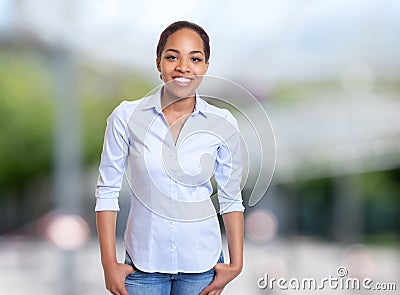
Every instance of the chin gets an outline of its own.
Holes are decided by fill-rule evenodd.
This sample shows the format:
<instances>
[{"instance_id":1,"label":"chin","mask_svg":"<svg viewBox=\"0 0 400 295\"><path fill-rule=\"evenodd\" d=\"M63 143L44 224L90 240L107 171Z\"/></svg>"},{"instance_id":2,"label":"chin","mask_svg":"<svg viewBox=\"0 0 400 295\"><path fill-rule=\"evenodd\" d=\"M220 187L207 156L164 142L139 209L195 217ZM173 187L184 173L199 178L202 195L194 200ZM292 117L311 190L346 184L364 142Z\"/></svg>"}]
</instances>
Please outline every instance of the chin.
<instances>
[{"instance_id":1,"label":"chin","mask_svg":"<svg viewBox=\"0 0 400 295\"><path fill-rule=\"evenodd\" d=\"M167 83L166 82L165 86L170 94L171 94L177 99L181 99L194 96L197 88L200 85L197 83L192 83L188 85L183 86L181 85L177 85L172 81Z\"/></svg>"}]
</instances>

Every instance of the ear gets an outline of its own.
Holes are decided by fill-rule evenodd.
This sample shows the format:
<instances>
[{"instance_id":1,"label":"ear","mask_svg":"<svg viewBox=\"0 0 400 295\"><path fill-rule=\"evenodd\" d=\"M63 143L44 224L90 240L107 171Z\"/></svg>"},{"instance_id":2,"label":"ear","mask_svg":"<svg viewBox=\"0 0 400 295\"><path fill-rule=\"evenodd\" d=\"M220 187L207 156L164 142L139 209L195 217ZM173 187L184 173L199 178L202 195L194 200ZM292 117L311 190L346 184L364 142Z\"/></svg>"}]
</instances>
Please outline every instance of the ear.
<instances>
[{"instance_id":1,"label":"ear","mask_svg":"<svg viewBox=\"0 0 400 295\"><path fill-rule=\"evenodd\" d=\"M156 58L156 66L158 71L161 72L160 62L161 62L159 58Z\"/></svg>"}]
</instances>

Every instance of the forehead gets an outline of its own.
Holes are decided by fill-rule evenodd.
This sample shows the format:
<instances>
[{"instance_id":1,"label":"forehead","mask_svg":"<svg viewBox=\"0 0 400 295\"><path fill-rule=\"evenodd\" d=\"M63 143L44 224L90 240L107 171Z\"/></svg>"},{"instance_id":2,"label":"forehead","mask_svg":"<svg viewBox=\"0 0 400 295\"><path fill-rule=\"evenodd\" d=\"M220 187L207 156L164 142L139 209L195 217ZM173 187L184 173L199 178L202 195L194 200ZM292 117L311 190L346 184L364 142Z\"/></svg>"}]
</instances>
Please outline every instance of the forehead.
<instances>
[{"instance_id":1,"label":"forehead","mask_svg":"<svg viewBox=\"0 0 400 295\"><path fill-rule=\"evenodd\" d=\"M182 47L187 48L191 48L191 50L195 50L204 51L203 45L203 41L198 33L190 29L182 29L175 32L168 37L164 50L167 50L171 48Z\"/></svg>"}]
</instances>

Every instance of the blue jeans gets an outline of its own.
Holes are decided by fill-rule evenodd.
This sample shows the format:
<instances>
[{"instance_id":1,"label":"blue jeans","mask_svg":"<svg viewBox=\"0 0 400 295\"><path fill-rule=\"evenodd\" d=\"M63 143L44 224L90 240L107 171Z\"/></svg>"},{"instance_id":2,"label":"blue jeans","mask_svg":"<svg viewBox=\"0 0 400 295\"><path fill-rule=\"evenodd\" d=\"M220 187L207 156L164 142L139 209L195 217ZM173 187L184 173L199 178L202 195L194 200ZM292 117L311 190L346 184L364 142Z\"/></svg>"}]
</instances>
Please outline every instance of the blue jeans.
<instances>
[{"instance_id":1,"label":"blue jeans","mask_svg":"<svg viewBox=\"0 0 400 295\"><path fill-rule=\"evenodd\" d=\"M202 273L179 273L175 274L161 273L148 273L136 269L133 273L128 275L125 280L125 285L127 290L130 295L197 295L213 281L216 272L212 269ZM134 266L128 254L126 253L125 263ZM218 263L224 263L223 253L221 253Z\"/></svg>"}]
</instances>

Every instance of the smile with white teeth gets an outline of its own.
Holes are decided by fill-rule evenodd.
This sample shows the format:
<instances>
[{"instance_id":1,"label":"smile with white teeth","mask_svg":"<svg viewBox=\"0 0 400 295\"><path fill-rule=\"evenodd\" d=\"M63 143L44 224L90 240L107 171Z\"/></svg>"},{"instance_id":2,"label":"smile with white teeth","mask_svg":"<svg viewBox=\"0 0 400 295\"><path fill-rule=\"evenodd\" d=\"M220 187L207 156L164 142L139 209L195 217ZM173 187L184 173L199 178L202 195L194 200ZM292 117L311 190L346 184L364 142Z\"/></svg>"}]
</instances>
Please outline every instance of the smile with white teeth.
<instances>
[{"instance_id":1,"label":"smile with white teeth","mask_svg":"<svg viewBox=\"0 0 400 295\"><path fill-rule=\"evenodd\" d=\"M183 83L189 83L191 80L187 78L182 77L181 77L174 78L175 81Z\"/></svg>"}]
</instances>

